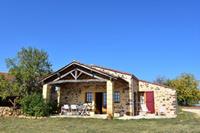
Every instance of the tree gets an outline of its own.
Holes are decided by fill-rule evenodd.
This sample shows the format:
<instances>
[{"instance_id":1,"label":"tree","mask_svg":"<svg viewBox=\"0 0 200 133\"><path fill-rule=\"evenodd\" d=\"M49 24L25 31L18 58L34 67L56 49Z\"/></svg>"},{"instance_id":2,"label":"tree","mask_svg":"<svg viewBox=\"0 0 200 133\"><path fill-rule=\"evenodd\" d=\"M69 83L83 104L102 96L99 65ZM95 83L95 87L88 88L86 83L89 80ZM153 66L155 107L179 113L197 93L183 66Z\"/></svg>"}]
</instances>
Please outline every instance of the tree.
<instances>
[{"instance_id":1,"label":"tree","mask_svg":"<svg viewBox=\"0 0 200 133\"><path fill-rule=\"evenodd\" d=\"M19 88L16 83L12 80L9 80L4 77L6 76L0 75L0 97L5 100L8 96L19 96L19 92L18 88ZM18 97L16 97L13 102L10 98L8 101L13 105L13 108L16 108L17 102Z\"/></svg>"},{"instance_id":2,"label":"tree","mask_svg":"<svg viewBox=\"0 0 200 133\"><path fill-rule=\"evenodd\" d=\"M169 84L169 82L170 80L163 76L158 76L160 77L157 77L155 81L154 82L154 83L158 83L159 84L168 86Z\"/></svg>"},{"instance_id":3,"label":"tree","mask_svg":"<svg viewBox=\"0 0 200 133\"><path fill-rule=\"evenodd\" d=\"M5 76L1 75L0 76L0 97L2 97L4 99L8 96L14 95L15 92L13 91L14 89L12 87L12 83L5 78Z\"/></svg>"},{"instance_id":4,"label":"tree","mask_svg":"<svg viewBox=\"0 0 200 133\"><path fill-rule=\"evenodd\" d=\"M169 82L169 86L176 89L177 93L178 103L181 105L191 105L199 101L200 99L200 92L198 86L199 88L199 83L192 74L182 74L174 80L170 80Z\"/></svg>"},{"instance_id":5,"label":"tree","mask_svg":"<svg viewBox=\"0 0 200 133\"><path fill-rule=\"evenodd\" d=\"M10 58L6 60L7 65L9 69L9 73L15 77L15 83L16 85L19 89L19 94L22 95L27 95L31 94L40 90L41 86L39 82L41 79L42 78L52 72L51 66L52 66L48 59L48 55L45 51L36 49L37 48L28 47L30 48L22 48L21 51L18 52L16 57L14 58Z\"/></svg>"}]
</instances>

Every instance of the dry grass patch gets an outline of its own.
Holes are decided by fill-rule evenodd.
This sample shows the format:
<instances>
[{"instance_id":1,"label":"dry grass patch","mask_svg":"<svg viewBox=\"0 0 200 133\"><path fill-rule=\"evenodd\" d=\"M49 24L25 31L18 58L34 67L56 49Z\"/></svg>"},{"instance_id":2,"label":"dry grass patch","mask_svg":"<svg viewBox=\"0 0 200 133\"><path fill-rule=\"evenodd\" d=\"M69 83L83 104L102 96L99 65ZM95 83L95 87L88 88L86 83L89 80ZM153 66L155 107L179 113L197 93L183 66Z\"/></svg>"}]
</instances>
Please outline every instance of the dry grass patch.
<instances>
[{"instance_id":1,"label":"dry grass patch","mask_svg":"<svg viewBox=\"0 0 200 133\"><path fill-rule=\"evenodd\" d=\"M8 118L0 118L0 132L5 133L28 133L26 132L33 133L56 133L54 132L63 133L115 133L113 132L120 133L141 133L139 132L145 133L152 132L157 133L155 132L177 133L183 133L200 132L200 119L196 118L195 114L187 112L180 112L177 118L173 119L146 120L125 120L127 121L121 120L111 120L89 119L66 118L55 118L57 119L49 118L41 120L30 120L26 119Z\"/></svg>"}]
</instances>

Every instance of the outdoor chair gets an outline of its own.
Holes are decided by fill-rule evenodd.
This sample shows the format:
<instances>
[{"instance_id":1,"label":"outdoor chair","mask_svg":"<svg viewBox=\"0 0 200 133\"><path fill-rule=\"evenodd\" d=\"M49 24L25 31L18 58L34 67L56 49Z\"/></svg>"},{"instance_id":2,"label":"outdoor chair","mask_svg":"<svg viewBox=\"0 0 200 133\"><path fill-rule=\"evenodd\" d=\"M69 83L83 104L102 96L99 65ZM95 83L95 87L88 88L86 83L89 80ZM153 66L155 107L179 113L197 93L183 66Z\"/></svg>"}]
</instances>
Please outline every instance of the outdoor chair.
<instances>
[{"instance_id":1,"label":"outdoor chair","mask_svg":"<svg viewBox=\"0 0 200 133\"><path fill-rule=\"evenodd\" d=\"M65 104L67 105L62 106L61 109L61 115L65 113L69 114L68 113L70 112L70 108L69 105Z\"/></svg>"},{"instance_id":2,"label":"outdoor chair","mask_svg":"<svg viewBox=\"0 0 200 133\"><path fill-rule=\"evenodd\" d=\"M146 115L149 111L147 108L146 104L141 104L141 108L140 113L142 113L142 115Z\"/></svg>"},{"instance_id":3,"label":"outdoor chair","mask_svg":"<svg viewBox=\"0 0 200 133\"><path fill-rule=\"evenodd\" d=\"M159 115L165 115L166 113L166 108L162 106L159 108Z\"/></svg>"},{"instance_id":4,"label":"outdoor chair","mask_svg":"<svg viewBox=\"0 0 200 133\"><path fill-rule=\"evenodd\" d=\"M91 103L85 103L86 107L87 105L87 110L90 111L94 110L94 105Z\"/></svg>"},{"instance_id":5,"label":"outdoor chair","mask_svg":"<svg viewBox=\"0 0 200 133\"><path fill-rule=\"evenodd\" d=\"M125 115L125 110L122 105L120 105L119 116L121 117Z\"/></svg>"},{"instance_id":6,"label":"outdoor chair","mask_svg":"<svg viewBox=\"0 0 200 133\"><path fill-rule=\"evenodd\" d=\"M78 114L81 115L82 109L83 111L84 105L82 104L80 104L77 106Z\"/></svg>"},{"instance_id":7,"label":"outdoor chair","mask_svg":"<svg viewBox=\"0 0 200 133\"><path fill-rule=\"evenodd\" d=\"M90 111L90 106L87 104L83 104L83 106L81 107L83 107L80 113L81 116L89 116L90 114L89 109Z\"/></svg>"},{"instance_id":8,"label":"outdoor chair","mask_svg":"<svg viewBox=\"0 0 200 133\"><path fill-rule=\"evenodd\" d=\"M76 116L78 112L78 108L77 105L71 105L71 111L73 116L75 114Z\"/></svg>"}]
</instances>

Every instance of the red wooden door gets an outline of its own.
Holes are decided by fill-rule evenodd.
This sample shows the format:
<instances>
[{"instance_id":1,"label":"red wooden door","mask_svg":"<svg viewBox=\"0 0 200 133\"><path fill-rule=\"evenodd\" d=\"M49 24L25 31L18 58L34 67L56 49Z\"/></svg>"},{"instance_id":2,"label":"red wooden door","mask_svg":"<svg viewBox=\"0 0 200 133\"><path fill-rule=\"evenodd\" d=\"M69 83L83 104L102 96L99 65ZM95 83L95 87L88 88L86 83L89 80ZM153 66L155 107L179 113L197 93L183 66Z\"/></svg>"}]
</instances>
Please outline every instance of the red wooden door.
<instances>
[{"instance_id":1,"label":"red wooden door","mask_svg":"<svg viewBox=\"0 0 200 133\"><path fill-rule=\"evenodd\" d=\"M150 113L154 113L155 112L154 103L154 92L152 91L148 91L150 92L145 92L146 94L146 101L147 109L148 109Z\"/></svg>"}]
</instances>

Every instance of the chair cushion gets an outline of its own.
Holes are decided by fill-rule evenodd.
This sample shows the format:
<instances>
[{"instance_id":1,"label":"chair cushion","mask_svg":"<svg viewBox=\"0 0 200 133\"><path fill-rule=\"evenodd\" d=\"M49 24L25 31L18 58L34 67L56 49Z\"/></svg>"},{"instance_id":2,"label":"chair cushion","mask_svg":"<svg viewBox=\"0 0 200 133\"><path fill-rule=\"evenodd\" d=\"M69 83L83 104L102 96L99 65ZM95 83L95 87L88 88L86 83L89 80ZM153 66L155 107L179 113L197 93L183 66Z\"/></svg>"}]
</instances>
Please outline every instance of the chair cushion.
<instances>
[{"instance_id":1,"label":"chair cushion","mask_svg":"<svg viewBox=\"0 0 200 133\"><path fill-rule=\"evenodd\" d=\"M77 109L77 105L71 105L71 109Z\"/></svg>"},{"instance_id":2,"label":"chair cushion","mask_svg":"<svg viewBox=\"0 0 200 133\"><path fill-rule=\"evenodd\" d=\"M65 109L69 109L69 105L64 105L63 108Z\"/></svg>"}]
</instances>

